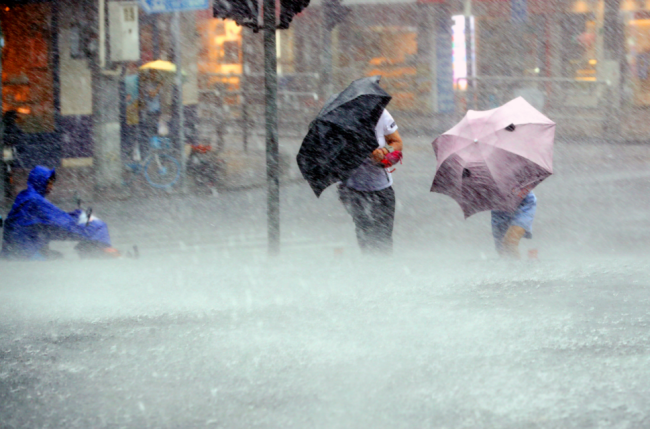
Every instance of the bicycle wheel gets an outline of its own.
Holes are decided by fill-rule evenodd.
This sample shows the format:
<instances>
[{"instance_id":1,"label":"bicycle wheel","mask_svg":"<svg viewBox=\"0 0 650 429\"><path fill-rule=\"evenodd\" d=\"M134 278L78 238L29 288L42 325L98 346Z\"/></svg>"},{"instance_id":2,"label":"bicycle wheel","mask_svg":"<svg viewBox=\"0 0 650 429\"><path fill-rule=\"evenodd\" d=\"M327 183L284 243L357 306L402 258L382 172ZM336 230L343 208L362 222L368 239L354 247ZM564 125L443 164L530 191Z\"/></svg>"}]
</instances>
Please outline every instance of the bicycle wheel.
<instances>
[{"instance_id":1,"label":"bicycle wheel","mask_svg":"<svg viewBox=\"0 0 650 429\"><path fill-rule=\"evenodd\" d=\"M148 182L152 187L159 188L167 188L172 186L177 182L180 177L180 173L181 167L179 162L173 157L167 154L161 153L153 153L146 162L144 169L145 176Z\"/></svg>"}]
</instances>

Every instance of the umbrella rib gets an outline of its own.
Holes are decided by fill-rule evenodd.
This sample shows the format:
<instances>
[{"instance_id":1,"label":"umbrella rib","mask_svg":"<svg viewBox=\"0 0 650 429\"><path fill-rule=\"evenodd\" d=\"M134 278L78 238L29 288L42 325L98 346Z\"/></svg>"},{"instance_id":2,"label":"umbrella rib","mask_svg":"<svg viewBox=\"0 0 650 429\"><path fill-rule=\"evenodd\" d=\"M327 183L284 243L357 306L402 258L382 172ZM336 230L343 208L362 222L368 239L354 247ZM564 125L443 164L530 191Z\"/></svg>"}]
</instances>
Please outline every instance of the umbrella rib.
<instances>
[{"instance_id":1,"label":"umbrella rib","mask_svg":"<svg viewBox=\"0 0 650 429\"><path fill-rule=\"evenodd\" d=\"M469 146L473 143L472 139L460 136L452 135L448 135L450 136L460 140L461 139L467 142L467 144L459 148L454 149L454 150L449 152L449 154L445 157L438 160L438 165L440 165L445 161L452 155L455 154Z\"/></svg>"},{"instance_id":2,"label":"umbrella rib","mask_svg":"<svg viewBox=\"0 0 650 429\"><path fill-rule=\"evenodd\" d=\"M475 139L480 139L483 134L483 130L489 125L490 125L490 121L492 117L498 110L498 107L497 109L493 109L492 113L487 117L481 129L481 133L476 135Z\"/></svg>"},{"instance_id":3,"label":"umbrella rib","mask_svg":"<svg viewBox=\"0 0 650 429\"><path fill-rule=\"evenodd\" d=\"M490 173L491 176L496 185L496 189L501 193L501 189L498 183L494 177L494 171L490 163L489 157L483 157L484 161L487 168ZM492 149L502 150L506 152L508 152L503 149L495 148Z\"/></svg>"},{"instance_id":4,"label":"umbrella rib","mask_svg":"<svg viewBox=\"0 0 650 429\"><path fill-rule=\"evenodd\" d=\"M543 169L547 170L552 171L552 167L547 166L543 165L536 161L518 153L512 150L501 147L500 142L499 136L497 132L502 130L496 130L491 133L495 138L497 143L492 146L496 149L502 150L517 156L520 156L525 158L530 162L538 166ZM533 123L535 122L529 122L525 123L521 123L517 125L520 126L533 125L538 126L550 126L552 125Z\"/></svg>"},{"instance_id":5,"label":"umbrella rib","mask_svg":"<svg viewBox=\"0 0 650 429\"><path fill-rule=\"evenodd\" d=\"M492 149L501 151L509 153L519 158L523 158L524 159L528 162L537 166L541 169L545 171L549 171L546 167L542 166L528 158L523 157L523 156L507 150L502 148L494 147ZM493 178L494 178L493 171L494 171L492 167L490 166L489 162L490 162L488 157L484 157L485 163L486 166ZM499 192L501 192L501 190L498 186ZM495 179L495 183L499 183L496 181Z\"/></svg>"},{"instance_id":6,"label":"umbrella rib","mask_svg":"<svg viewBox=\"0 0 650 429\"><path fill-rule=\"evenodd\" d=\"M476 135L474 138L479 139L482 134L484 129L489 125L490 125L491 119L500 109L500 108L504 106L500 106L499 108L491 109L493 110L491 114L487 117L481 129L481 133ZM521 122L516 124L517 126L530 125L541 125L541 123L537 122L525 121L527 122ZM495 132L493 133L496 133L496 129Z\"/></svg>"}]
</instances>

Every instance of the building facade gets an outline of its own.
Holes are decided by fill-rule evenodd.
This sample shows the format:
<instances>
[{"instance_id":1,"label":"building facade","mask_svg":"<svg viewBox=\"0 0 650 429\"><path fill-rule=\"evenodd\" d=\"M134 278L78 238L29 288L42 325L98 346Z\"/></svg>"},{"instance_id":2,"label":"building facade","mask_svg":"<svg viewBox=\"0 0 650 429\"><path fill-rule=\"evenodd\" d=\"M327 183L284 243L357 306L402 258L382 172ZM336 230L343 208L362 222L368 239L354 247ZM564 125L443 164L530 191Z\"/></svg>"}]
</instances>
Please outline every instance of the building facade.
<instances>
[{"instance_id":1,"label":"building facade","mask_svg":"<svg viewBox=\"0 0 650 429\"><path fill-rule=\"evenodd\" d=\"M557 130L570 134L645 139L650 99L650 0L343 0L351 11L331 33L331 66L324 50L323 0L312 0L311 5L296 18L289 29L277 32L280 133L301 136L327 96L322 73L331 67L332 90L342 90L350 81L363 76L382 75L382 84L393 97L389 108L404 127L431 132L442 131L469 108L489 109L521 94L560 125ZM173 58L169 14L148 15L137 9L139 58L131 61L110 61L110 43L99 38L98 11L99 0L36 0L0 2L0 19L6 42L3 52L3 111L18 111L26 149L32 162L69 165L92 165L97 157L97 75L115 77L119 82L117 97L120 156L128 156L139 138L138 127L143 106L138 67L151 60ZM187 141L219 145L219 133L241 134L245 146L247 134L263 127L263 55L262 34L237 26L234 22L213 18L210 10L182 13L183 100ZM106 64L98 65L97 54L102 41L108 50ZM165 89L164 104L170 107L173 102L171 87Z\"/></svg>"}]
</instances>

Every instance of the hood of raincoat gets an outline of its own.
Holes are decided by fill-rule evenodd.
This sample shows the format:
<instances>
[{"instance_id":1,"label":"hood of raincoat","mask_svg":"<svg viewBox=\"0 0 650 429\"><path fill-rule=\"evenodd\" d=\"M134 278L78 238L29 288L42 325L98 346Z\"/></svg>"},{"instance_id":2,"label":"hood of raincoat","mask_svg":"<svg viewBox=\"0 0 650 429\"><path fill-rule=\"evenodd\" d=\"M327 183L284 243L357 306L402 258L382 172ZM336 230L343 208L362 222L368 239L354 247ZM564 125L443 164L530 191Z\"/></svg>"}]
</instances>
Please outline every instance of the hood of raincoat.
<instances>
[{"instance_id":1,"label":"hood of raincoat","mask_svg":"<svg viewBox=\"0 0 650 429\"><path fill-rule=\"evenodd\" d=\"M55 175L55 169L49 169L40 165L33 168L30 173L27 180L27 186L33 188L40 196L45 196L47 184L51 177Z\"/></svg>"}]
</instances>

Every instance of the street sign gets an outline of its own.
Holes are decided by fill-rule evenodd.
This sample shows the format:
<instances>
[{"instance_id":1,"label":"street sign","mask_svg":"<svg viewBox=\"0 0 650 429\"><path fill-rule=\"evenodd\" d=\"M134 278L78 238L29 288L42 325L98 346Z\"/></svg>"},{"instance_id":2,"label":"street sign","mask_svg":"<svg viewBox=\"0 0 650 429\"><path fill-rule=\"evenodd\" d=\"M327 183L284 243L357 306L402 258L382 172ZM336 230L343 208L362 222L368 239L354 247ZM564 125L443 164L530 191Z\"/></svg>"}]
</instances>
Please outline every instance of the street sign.
<instances>
[{"instance_id":1,"label":"street sign","mask_svg":"<svg viewBox=\"0 0 650 429\"><path fill-rule=\"evenodd\" d=\"M511 0L511 21L516 24L523 24L527 22L528 17L528 13L527 0Z\"/></svg>"},{"instance_id":2,"label":"street sign","mask_svg":"<svg viewBox=\"0 0 650 429\"><path fill-rule=\"evenodd\" d=\"M158 13L165 13L179 11L184 11L208 9L210 6L210 0L139 0L139 4L144 11L149 14Z\"/></svg>"}]
</instances>

